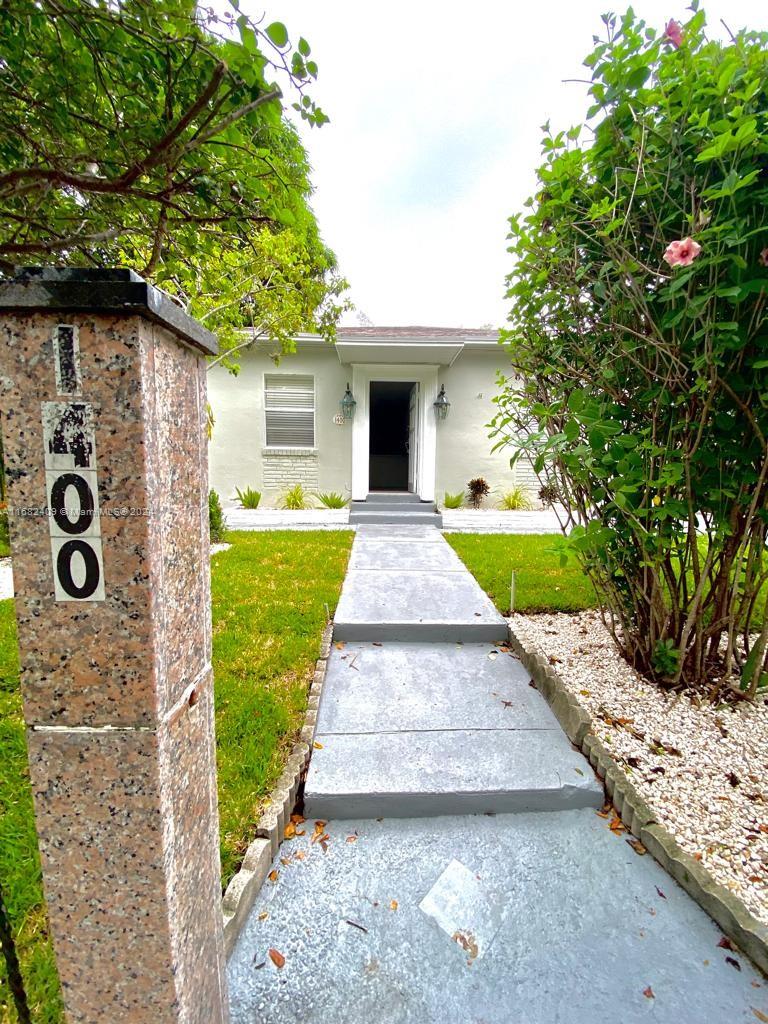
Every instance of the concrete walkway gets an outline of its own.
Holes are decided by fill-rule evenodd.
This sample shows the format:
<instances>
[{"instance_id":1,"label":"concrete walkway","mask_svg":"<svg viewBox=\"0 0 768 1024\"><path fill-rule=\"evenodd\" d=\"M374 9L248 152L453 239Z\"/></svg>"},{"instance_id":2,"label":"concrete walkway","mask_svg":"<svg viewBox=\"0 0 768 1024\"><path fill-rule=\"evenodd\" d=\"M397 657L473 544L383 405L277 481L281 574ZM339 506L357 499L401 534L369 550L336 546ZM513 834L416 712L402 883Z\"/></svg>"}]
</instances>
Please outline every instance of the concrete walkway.
<instances>
[{"instance_id":1,"label":"concrete walkway","mask_svg":"<svg viewBox=\"0 0 768 1024\"><path fill-rule=\"evenodd\" d=\"M234 1024L535 1024L661 1021L705 1024L762 1019L752 1011L768 1014L768 987L745 960L729 965L715 925L650 857L639 855L595 813L604 795L587 761L570 746L548 707L504 642L505 623L435 528L360 527L335 620L335 637L320 708L315 745L304 792L306 822L296 839L284 843L233 952L229 967ZM280 969L268 955L271 948L286 958Z\"/></svg>"}]
</instances>

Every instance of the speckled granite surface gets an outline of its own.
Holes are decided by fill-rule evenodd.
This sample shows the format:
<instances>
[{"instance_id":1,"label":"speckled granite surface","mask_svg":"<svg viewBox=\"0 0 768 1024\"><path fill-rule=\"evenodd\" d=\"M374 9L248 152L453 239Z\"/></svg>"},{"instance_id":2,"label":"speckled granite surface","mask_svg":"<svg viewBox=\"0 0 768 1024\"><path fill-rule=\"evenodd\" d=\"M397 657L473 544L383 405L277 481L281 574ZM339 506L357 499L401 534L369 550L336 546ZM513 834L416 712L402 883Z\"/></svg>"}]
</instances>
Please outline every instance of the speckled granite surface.
<instances>
[{"instance_id":1,"label":"speckled granite surface","mask_svg":"<svg viewBox=\"0 0 768 1024\"><path fill-rule=\"evenodd\" d=\"M204 365L200 354L179 341L176 333L139 315L0 311L0 383L25 716L28 725L30 764L51 926L69 1017L84 1024L113 1020L218 1024L226 1020L215 785L210 623ZM47 505L46 483L41 404L69 401L89 405L96 453L83 475L98 480L99 529L103 562L104 600L55 600L53 532L47 514L17 514ZM52 333L61 321L78 326L82 388L74 397L57 392Z\"/></svg>"}]
</instances>

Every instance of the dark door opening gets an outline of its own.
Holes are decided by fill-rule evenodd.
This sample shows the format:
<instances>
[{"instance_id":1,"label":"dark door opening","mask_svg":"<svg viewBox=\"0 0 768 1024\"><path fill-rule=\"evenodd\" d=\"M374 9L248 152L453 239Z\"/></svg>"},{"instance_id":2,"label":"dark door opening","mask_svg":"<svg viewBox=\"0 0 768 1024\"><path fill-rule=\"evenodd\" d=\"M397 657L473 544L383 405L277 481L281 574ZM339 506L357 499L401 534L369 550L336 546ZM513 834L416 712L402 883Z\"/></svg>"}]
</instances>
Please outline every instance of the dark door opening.
<instances>
[{"instance_id":1,"label":"dark door opening","mask_svg":"<svg viewBox=\"0 0 768 1024\"><path fill-rule=\"evenodd\" d=\"M409 407L411 392L414 386L412 382L371 381L370 386L370 436L369 459L369 491L383 490L404 491L409 490Z\"/></svg>"}]
</instances>

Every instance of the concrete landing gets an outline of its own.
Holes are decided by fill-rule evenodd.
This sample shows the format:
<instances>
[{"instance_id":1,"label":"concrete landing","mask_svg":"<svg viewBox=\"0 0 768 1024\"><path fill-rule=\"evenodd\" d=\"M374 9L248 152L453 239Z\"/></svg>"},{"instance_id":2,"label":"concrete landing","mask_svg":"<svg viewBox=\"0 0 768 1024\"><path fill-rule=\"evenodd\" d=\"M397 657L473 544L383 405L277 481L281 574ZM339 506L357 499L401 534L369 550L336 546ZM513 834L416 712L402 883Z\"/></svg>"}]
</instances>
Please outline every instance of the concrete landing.
<instances>
[{"instance_id":1,"label":"concrete landing","mask_svg":"<svg viewBox=\"0 0 768 1024\"><path fill-rule=\"evenodd\" d=\"M453 641L477 642L502 640L508 635L506 622L436 529L429 527L366 527L360 526L353 546L351 566L345 579L335 618L334 635L339 640L419 641L428 642Z\"/></svg>"},{"instance_id":2,"label":"concrete landing","mask_svg":"<svg viewBox=\"0 0 768 1024\"><path fill-rule=\"evenodd\" d=\"M228 964L233 1024L618 1024L747 1024L768 1016L768 984L741 955L719 948L720 930L649 856L639 856L590 809L549 814L332 822L323 827L330 841L312 844L313 822L306 822L304 836L283 844L275 861L276 883L265 883ZM286 958L279 970L269 957L271 948ZM725 961L729 956L738 962L740 971Z\"/></svg>"},{"instance_id":3,"label":"concrete landing","mask_svg":"<svg viewBox=\"0 0 768 1024\"><path fill-rule=\"evenodd\" d=\"M306 813L323 818L398 817L538 811L601 805L604 793L585 759L571 746L542 696L529 685L529 676L505 646L448 644L350 643L332 650L318 717L316 741L304 791Z\"/></svg>"}]
</instances>

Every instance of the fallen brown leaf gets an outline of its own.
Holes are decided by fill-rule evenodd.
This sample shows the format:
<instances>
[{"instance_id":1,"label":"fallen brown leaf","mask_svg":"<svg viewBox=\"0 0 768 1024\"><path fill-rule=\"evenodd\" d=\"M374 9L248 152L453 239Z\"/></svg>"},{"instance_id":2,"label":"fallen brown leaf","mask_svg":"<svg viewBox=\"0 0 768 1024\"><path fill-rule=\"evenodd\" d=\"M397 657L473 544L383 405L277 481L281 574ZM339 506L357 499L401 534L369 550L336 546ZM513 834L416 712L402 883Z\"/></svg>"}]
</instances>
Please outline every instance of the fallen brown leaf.
<instances>
[{"instance_id":1,"label":"fallen brown leaf","mask_svg":"<svg viewBox=\"0 0 768 1024\"><path fill-rule=\"evenodd\" d=\"M277 882L279 874L278 870L274 869L268 875L269 879L273 884Z\"/></svg>"},{"instance_id":2,"label":"fallen brown leaf","mask_svg":"<svg viewBox=\"0 0 768 1024\"><path fill-rule=\"evenodd\" d=\"M390 910L395 911L398 909L398 901L393 899L390 903Z\"/></svg>"},{"instance_id":3,"label":"fallen brown leaf","mask_svg":"<svg viewBox=\"0 0 768 1024\"><path fill-rule=\"evenodd\" d=\"M479 949L475 936L470 932L457 931L452 935L452 939L468 954L468 966L472 964L479 954Z\"/></svg>"},{"instance_id":4,"label":"fallen brown leaf","mask_svg":"<svg viewBox=\"0 0 768 1024\"><path fill-rule=\"evenodd\" d=\"M646 998L651 999L656 997L651 986L649 985L643 990L643 994Z\"/></svg>"},{"instance_id":5,"label":"fallen brown leaf","mask_svg":"<svg viewBox=\"0 0 768 1024\"><path fill-rule=\"evenodd\" d=\"M751 1010L756 1019L760 1021L764 1024L768 1024L768 1015L753 1007L751 1007Z\"/></svg>"},{"instance_id":6,"label":"fallen brown leaf","mask_svg":"<svg viewBox=\"0 0 768 1024\"><path fill-rule=\"evenodd\" d=\"M645 855L647 852L647 850L640 840L633 838L628 838L626 841L633 849L638 855Z\"/></svg>"},{"instance_id":7,"label":"fallen brown leaf","mask_svg":"<svg viewBox=\"0 0 768 1024\"><path fill-rule=\"evenodd\" d=\"M657 886L656 885L656 890L658 894L661 898L666 899L666 897L662 890Z\"/></svg>"},{"instance_id":8,"label":"fallen brown leaf","mask_svg":"<svg viewBox=\"0 0 768 1024\"><path fill-rule=\"evenodd\" d=\"M316 741L313 744L314 749L319 749L317 750L323 749L323 744Z\"/></svg>"},{"instance_id":9,"label":"fallen brown leaf","mask_svg":"<svg viewBox=\"0 0 768 1024\"><path fill-rule=\"evenodd\" d=\"M737 970L741 972L741 966L738 960L732 957L726 957L724 961L732 966Z\"/></svg>"},{"instance_id":10,"label":"fallen brown leaf","mask_svg":"<svg viewBox=\"0 0 768 1024\"><path fill-rule=\"evenodd\" d=\"M336 641L335 643L335 647L340 650L344 649L345 645L345 641Z\"/></svg>"},{"instance_id":11,"label":"fallen brown leaf","mask_svg":"<svg viewBox=\"0 0 768 1024\"><path fill-rule=\"evenodd\" d=\"M292 814L290 817L290 821L294 824L299 824L303 823L306 819L300 814Z\"/></svg>"},{"instance_id":12,"label":"fallen brown leaf","mask_svg":"<svg viewBox=\"0 0 768 1024\"><path fill-rule=\"evenodd\" d=\"M355 843L357 841L358 837L357 835L350 835L346 837L346 843L351 844L351 843Z\"/></svg>"},{"instance_id":13,"label":"fallen brown leaf","mask_svg":"<svg viewBox=\"0 0 768 1024\"><path fill-rule=\"evenodd\" d=\"M258 920L262 921L267 919L269 917L269 913L265 911L262 911L258 916Z\"/></svg>"},{"instance_id":14,"label":"fallen brown leaf","mask_svg":"<svg viewBox=\"0 0 768 1024\"><path fill-rule=\"evenodd\" d=\"M733 951L733 946L730 939L726 936L722 936L718 943L718 947L726 949Z\"/></svg>"},{"instance_id":15,"label":"fallen brown leaf","mask_svg":"<svg viewBox=\"0 0 768 1024\"><path fill-rule=\"evenodd\" d=\"M268 954L273 963L278 969L282 969L285 964L285 957L277 949L269 948Z\"/></svg>"}]
</instances>

